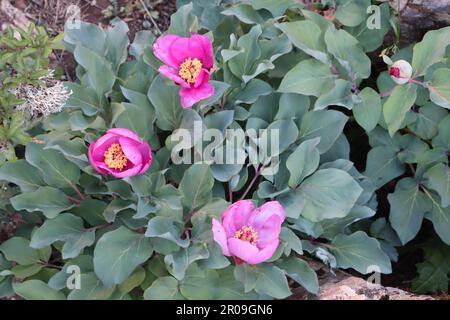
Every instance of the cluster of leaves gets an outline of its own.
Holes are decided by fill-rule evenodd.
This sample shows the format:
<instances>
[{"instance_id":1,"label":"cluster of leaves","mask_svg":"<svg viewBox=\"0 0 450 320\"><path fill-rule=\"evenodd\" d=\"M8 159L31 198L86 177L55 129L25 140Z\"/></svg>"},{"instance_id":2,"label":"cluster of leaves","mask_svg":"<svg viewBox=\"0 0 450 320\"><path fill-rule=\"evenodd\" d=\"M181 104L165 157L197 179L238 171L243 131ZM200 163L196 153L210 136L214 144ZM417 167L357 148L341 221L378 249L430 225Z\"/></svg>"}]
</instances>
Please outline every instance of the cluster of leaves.
<instances>
[{"instance_id":1,"label":"cluster of leaves","mask_svg":"<svg viewBox=\"0 0 450 320\"><path fill-rule=\"evenodd\" d=\"M307 254L320 259L332 268L352 268L363 274L375 271L391 273L391 261L398 260L397 247L414 238L424 217L431 219L441 240L448 244L449 218L448 144L450 140L448 106L447 46L449 42L449 28L431 32L413 49L401 50L397 56L411 60L417 77L425 76L425 80L396 87L385 72L380 75L377 88L361 87L361 83L370 77L372 64L367 54L380 46L389 27L390 12L388 3L379 4L382 28L371 30L366 26L368 1L338 0L333 21L305 8L296 1L254 0L244 1L179 1L180 8L172 17L169 33L187 36L192 32L206 29L214 44L215 71L212 75L215 95L189 109L181 109L177 86L157 74L160 63L151 52L154 38L151 32L141 31L130 44L126 23L116 19L106 31L92 24L82 23L79 29L66 28L64 38L66 48L72 52L78 64L76 71L78 82L65 84L73 92L63 112L45 118L37 138L45 144L27 143L24 159L7 163L0 168L0 179L15 184L20 191L4 209L22 214L24 222L15 236L0 245L0 296L17 294L25 298L86 299L244 299L286 298L292 293L287 277L313 293L318 293L318 277L301 255ZM287 218L281 232L279 248L269 261L255 266L231 264L212 239L211 217L219 218L229 204L245 194L259 204L275 198L286 208ZM171 157L174 144L171 138L180 129L193 130L195 120L205 128L262 130L251 146L261 149L263 140L277 128L281 138L278 150L265 150L266 157L254 164L251 158L244 164L172 164ZM87 145L111 127L128 128L150 143L154 154L150 170L144 175L118 180L95 173L87 159ZM373 149L368 154L366 170L359 173L350 159L350 144L343 130L351 118L367 132ZM378 205L375 191L404 174L409 167L414 168L414 177L404 177L389 198L392 211L388 219L374 218ZM420 266L422 281L428 274L437 272L436 281L444 281L449 269L439 265L441 259L431 246L426 261ZM73 265L81 270L81 289L67 289ZM269 174L260 170L278 156L280 160L278 172ZM193 140L187 148L195 155L202 151L202 141ZM417 290L444 289L442 283L432 287L422 284L418 278ZM247 158L250 153L247 144L239 143L234 146ZM260 172L256 187L244 192ZM221 142L226 149L228 135Z\"/></svg>"},{"instance_id":2,"label":"cluster of leaves","mask_svg":"<svg viewBox=\"0 0 450 320\"><path fill-rule=\"evenodd\" d=\"M18 144L27 144L30 140L30 136L26 131L30 129L32 125L30 121L29 115L23 112L16 112L15 107L25 102L11 93L11 89L17 88L21 85L44 85L40 78L48 75L49 57L53 49L59 48L60 37L50 38L43 27L36 27L31 23L28 29L24 30L10 26L2 33L0 33L0 166L7 160L11 161L16 159L16 155L13 147Z\"/></svg>"}]
</instances>

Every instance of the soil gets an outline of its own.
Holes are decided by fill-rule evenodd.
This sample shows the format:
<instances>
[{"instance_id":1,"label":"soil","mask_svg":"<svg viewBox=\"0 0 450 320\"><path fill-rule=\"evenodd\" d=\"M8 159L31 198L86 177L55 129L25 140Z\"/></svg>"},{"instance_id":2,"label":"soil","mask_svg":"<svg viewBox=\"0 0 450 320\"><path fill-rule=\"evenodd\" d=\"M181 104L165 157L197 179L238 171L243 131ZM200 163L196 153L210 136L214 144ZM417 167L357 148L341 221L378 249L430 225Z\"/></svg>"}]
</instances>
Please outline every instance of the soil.
<instances>
[{"instance_id":1,"label":"soil","mask_svg":"<svg viewBox=\"0 0 450 320\"><path fill-rule=\"evenodd\" d=\"M128 23L130 41L133 41L135 34L139 31L147 29L154 32L157 30L166 31L170 24L170 17L176 10L176 0L10 0L11 4L23 12L26 18L30 21L44 27L50 35L54 36L63 31L66 20L72 18L78 9L77 17L84 21L97 24L102 27L106 27L115 18L117 17ZM59 66L63 68L66 79L70 81L75 80L75 63L71 54L67 52L55 50L51 67L55 68ZM0 12L0 27L5 28L7 23L15 23ZM153 18L148 18L150 13ZM157 27L153 26L155 21Z\"/></svg>"},{"instance_id":2,"label":"soil","mask_svg":"<svg viewBox=\"0 0 450 320\"><path fill-rule=\"evenodd\" d=\"M22 10L28 19L40 25L44 26L51 35L55 35L63 30L65 21L72 16L74 5L79 9L79 17L84 21L98 24L104 26L108 25L109 21L117 17L121 18L129 24L130 32L130 38L133 39L136 32L145 29L154 29L152 21L148 16L147 10L151 13L153 18L156 22L159 29L164 31L168 28L171 14L176 10L175 0L147 0L143 1L139 0L71 0L16 0L10 2L16 7ZM146 10L141 4L145 4Z\"/></svg>"}]
</instances>

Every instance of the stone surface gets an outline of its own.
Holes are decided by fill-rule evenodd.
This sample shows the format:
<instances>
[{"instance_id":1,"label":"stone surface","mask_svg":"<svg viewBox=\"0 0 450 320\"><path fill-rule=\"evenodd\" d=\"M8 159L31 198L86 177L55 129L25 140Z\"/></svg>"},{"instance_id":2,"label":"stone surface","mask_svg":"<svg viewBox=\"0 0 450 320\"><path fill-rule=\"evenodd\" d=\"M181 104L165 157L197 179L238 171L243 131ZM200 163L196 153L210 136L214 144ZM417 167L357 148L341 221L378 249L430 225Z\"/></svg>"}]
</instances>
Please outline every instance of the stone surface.
<instances>
[{"instance_id":1,"label":"stone surface","mask_svg":"<svg viewBox=\"0 0 450 320\"><path fill-rule=\"evenodd\" d=\"M313 295L300 287L294 290L294 295L289 299L298 300L434 300L432 296L419 295L415 295L400 289L373 284L361 278L353 276L343 271L337 270L330 270L320 263L310 260L309 264L319 275L320 290L318 295Z\"/></svg>"},{"instance_id":2,"label":"stone surface","mask_svg":"<svg viewBox=\"0 0 450 320\"><path fill-rule=\"evenodd\" d=\"M401 43L406 44L421 40L424 34L429 30L442 28L450 25L450 0L400 0L401 9ZM391 0L391 4L395 7L398 0Z\"/></svg>"}]
</instances>

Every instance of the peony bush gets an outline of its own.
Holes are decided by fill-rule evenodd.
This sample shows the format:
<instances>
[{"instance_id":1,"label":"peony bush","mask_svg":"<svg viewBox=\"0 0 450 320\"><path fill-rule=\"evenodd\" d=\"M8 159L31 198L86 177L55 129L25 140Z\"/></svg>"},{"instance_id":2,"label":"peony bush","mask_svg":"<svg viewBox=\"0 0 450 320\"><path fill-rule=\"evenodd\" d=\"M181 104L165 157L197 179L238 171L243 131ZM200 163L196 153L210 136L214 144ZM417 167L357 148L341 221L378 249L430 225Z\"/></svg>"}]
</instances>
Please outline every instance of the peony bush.
<instances>
[{"instance_id":1,"label":"peony bush","mask_svg":"<svg viewBox=\"0 0 450 320\"><path fill-rule=\"evenodd\" d=\"M380 54L393 14L388 3L373 1L372 12L378 12L378 27L371 28L371 1L337 0L335 9L326 0L313 11L296 1L182 0L169 28L162 36L141 30L130 43L126 22L115 19L107 29L81 21L79 29L67 24L62 42L75 59L77 81L63 83L69 95L62 110L42 118L32 131L33 138L25 147L24 156L1 165L0 178L11 189L0 209L3 215L19 214L21 223L14 236L0 244L0 297L18 295L26 299L285 299L299 285L315 295L319 291L318 276L307 261L317 259L330 268L352 269L362 274L391 273L400 251L412 241L420 241L425 253L412 288L418 292L448 291L450 228L450 114L450 27L428 32L420 43L397 50L392 46ZM363 171L349 159L362 139L368 139L370 147ZM426 244L416 238L422 231Z\"/></svg>"}]
</instances>

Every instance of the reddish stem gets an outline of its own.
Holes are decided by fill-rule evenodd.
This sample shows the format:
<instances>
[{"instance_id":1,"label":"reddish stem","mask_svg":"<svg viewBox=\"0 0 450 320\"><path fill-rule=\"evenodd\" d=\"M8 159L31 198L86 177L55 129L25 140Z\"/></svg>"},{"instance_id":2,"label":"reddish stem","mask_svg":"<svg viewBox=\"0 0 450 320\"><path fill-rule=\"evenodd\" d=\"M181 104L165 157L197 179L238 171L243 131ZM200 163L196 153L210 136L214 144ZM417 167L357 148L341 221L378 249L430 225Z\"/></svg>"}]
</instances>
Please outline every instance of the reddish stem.
<instances>
[{"instance_id":1,"label":"reddish stem","mask_svg":"<svg viewBox=\"0 0 450 320\"><path fill-rule=\"evenodd\" d=\"M250 191L257 179L260 175L263 168L262 166L258 166L256 170L255 175L251 181L249 185L242 196L241 196L240 200L243 200L247 195L249 191Z\"/></svg>"}]
</instances>

